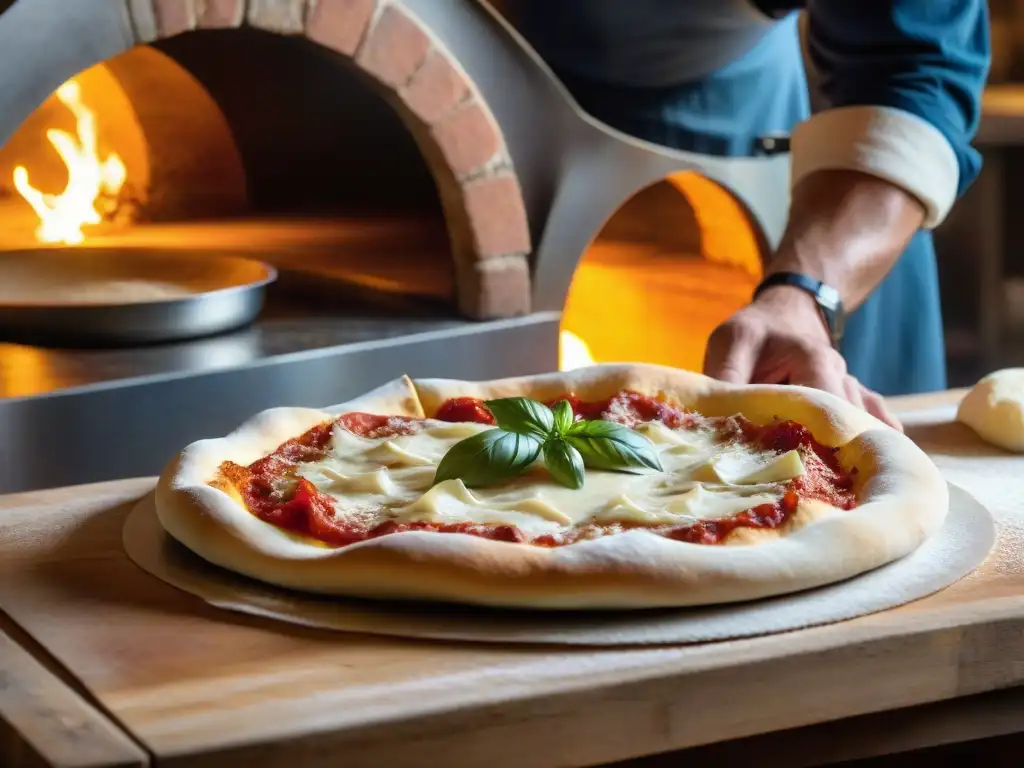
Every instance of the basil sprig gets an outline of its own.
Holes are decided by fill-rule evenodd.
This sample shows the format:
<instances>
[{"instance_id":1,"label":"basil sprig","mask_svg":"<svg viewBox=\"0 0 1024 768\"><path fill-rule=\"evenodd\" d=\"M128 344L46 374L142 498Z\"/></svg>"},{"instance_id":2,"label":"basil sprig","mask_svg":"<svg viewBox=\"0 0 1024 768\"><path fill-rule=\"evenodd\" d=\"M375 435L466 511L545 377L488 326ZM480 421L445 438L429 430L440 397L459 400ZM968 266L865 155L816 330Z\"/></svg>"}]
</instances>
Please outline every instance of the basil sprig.
<instances>
[{"instance_id":1,"label":"basil sprig","mask_svg":"<svg viewBox=\"0 0 1024 768\"><path fill-rule=\"evenodd\" d=\"M545 466L554 480L572 489L582 488L586 468L630 472L649 470L661 471L662 467L655 448L646 437L621 424L602 420L576 420L569 401L561 400L552 408L529 398L516 397L491 400L484 403L495 419L497 426L456 443L444 456L435 474L434 484L458 477L469 487L483 487L521 474L542 455Z\"/></svg>"}]
</instances>

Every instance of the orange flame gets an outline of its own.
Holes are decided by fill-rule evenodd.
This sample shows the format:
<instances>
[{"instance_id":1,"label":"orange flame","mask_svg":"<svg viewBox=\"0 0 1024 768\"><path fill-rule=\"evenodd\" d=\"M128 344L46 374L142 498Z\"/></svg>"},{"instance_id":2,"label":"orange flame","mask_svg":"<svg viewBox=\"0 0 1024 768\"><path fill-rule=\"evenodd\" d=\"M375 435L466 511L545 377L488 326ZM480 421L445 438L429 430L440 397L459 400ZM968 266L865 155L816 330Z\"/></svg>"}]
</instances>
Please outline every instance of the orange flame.
<instances>
[{"instance_id":1,"label":"orange flame","mask_svg":"<svg viewBox=\"0 0 1024 768\"><path fill-rule=\"evenodd\" d=\"M95 206L100 196L115 197L126 180L126 169L120 157L114 152L101 161L98 152L95 114L82 103L79 85L71 79L57 89L56 96L76 118L76 137L62 130L53 129L46 131L47 138L59 154L67 167L68 183L64 191L57 195L44 193L30 185L27 169L23 166L15 167L13 175L15 188L33 208L41 221L35 235L40 242L74 244L81 243L84 238L82 227L101 223L102 216Z\"/></svg>"},{"instance_id":2,"label":"orange flame","mask_svg":"<svg viewBox=\"0 0 1024 768\"><path fill-rule=\"evenodd\" d=\"M559 357L559 370L566 371L593 365L595 361L586 342L571 331L563 330L560 334Z\"/></svg>"}]
</instances>

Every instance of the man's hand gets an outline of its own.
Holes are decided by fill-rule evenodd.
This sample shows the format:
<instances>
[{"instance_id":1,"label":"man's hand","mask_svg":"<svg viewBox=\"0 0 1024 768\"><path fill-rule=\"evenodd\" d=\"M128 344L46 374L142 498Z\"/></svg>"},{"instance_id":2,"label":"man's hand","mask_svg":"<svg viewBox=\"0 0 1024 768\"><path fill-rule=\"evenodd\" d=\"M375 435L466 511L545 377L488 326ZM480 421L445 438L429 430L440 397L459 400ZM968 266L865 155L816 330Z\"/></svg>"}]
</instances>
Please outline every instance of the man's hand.
<instances>
[{"instance_id":1,"label":"man's hand","mask_svg":"<svg viewBox=\"0 0 1024 768\"><path fill-rule=\"evenodd\" d=\"M754 302L734 315L714 332L709 341L705 361L705 374L733 383L786 383L812 387L832 393L862 408L893 427L901 429L899 422L886 407L882 397L868 389L848 373L844 359L832 346L826 326L812 298L800 289L788 286L775 286L762 292Z\"/></svg>"},{"instance_id":2,"label":"man's hand","mask_svg":"<svg viewBox=\"0 0 1024 768\"><path fill-rule=\"evenodd\" d=\"M918 200L891 183L857 171L819 171L806 177L794 187L788 224L777 250L766 266L766 272L789 271L807 274L838 290L847 311L852 311L868 296L898 259L907 242L924 221L924 208ZM705 360L705 374L734 383L788 383L822 389L852 402L899 429L899 422L887 411L882 398L848 374L843 357L833 349L825 323L812 297L796 287L782 285L763 290L755 301L720 326L710 338Z\"/></svg>"}]
</instances>

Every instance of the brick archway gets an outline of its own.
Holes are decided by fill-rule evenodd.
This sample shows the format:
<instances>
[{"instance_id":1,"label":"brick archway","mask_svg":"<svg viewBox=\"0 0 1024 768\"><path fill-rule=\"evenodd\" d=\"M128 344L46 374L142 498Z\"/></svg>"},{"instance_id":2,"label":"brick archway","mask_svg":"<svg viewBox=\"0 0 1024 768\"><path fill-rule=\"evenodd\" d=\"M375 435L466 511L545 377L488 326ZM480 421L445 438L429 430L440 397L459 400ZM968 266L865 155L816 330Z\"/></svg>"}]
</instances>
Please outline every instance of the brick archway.
<instances>
[{"instance_id":1,"label":"brick archway","mask_svg":"<svg viewBox=\"0 0 1024 768\"><path fill-rule=\"evenodd\" d=\"M530 236L522 193L500 126L469 77L445 46L402 4L393 0L125 0L137 42L146 43L199 29L230 28L245 25L281 34L302 36L342 54L373 79L412 133L432 170L444 208L455 260L456 292L460 311L474 320L525 314L530 309Z\"/></svg>"}]
</instances>

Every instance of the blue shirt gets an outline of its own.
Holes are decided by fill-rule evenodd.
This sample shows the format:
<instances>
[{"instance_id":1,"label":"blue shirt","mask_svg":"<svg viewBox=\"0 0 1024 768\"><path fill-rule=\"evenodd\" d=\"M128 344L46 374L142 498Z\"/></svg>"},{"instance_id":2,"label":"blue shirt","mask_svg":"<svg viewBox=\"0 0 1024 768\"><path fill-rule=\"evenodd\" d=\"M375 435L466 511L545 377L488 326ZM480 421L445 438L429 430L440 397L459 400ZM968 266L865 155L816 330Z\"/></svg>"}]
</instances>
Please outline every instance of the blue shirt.
<instances>
[{"instance_id":1,"label":"blue shirt","mask_svg":"<svg viewBox=\"0 0 1024 768\"><path fill-rule=\"evenodd\" d=\"M807 7L809 22L808 48L811 60L822 74L821 89L832 106L862 105L889 106L917 115L938 129L954 149L960 170L958 192L961 196L980 171L981 159L971 143L980 121L982 94L990 62L989 20L986 0L809 0Z\"/></svg>"},{"instance_id":2,"label":"blue shirt","mask_svg":"<svg viewBox=\"0 0 1024 768\"><path fill-rule=\"evenodd\" d=\"M917 115L940 131L955 152L959 169L958 191L961 195L980 170L980 155L970 146L980 119L980 101L990 58L987 5L984 0L757 0L553 0L500 0L496 3L566 83L586 109L619 128L654 141L687 150L730 155L750 153L752 135L790 129L804 87L802 59L792 24L771 22L800 7L807 11L809 57L820 74L821 91L832 107L863 105L892 107Z\"/></svg>"}]
</instances>

